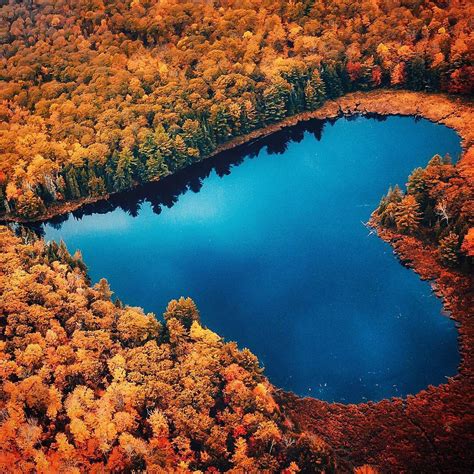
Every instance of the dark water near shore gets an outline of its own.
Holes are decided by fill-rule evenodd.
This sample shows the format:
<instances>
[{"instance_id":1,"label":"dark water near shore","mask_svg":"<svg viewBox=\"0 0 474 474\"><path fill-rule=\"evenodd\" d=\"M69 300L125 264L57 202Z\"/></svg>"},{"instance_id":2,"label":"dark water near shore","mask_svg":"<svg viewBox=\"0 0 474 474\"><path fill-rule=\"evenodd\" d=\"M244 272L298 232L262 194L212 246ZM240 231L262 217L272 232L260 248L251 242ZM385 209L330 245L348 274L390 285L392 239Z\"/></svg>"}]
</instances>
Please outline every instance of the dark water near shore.
<instances>
[{"instance_id":1,"label":"dark water near shore","mask_svg":"<svg viewBox=\"0 0 474 474\"><path fill-rule=\"evenodd\" d=\"M64 239L70 251L81 250L93 281L106 276L117 298L161 315L169 299L191 295L198 305L204 324L226 338L252 350L258 356L271 382L282 388L331 401L357 402L415 393L431 384L439 384L456 373L459 358L455 323L441 315L441 302L431 293L429 284L399 263L388 246L363 226L390 184L404 184L410 172L417 166L424 166L434 153L449 153L456 159L460 153L459 137L446 127L411 118L391 117L383 121L359 117L354 119L339 119L334 123L308 122L207 161L166 180L81 210L66 218L57 218L44 226L46 239Z\"/></svg>"}]
</instances>

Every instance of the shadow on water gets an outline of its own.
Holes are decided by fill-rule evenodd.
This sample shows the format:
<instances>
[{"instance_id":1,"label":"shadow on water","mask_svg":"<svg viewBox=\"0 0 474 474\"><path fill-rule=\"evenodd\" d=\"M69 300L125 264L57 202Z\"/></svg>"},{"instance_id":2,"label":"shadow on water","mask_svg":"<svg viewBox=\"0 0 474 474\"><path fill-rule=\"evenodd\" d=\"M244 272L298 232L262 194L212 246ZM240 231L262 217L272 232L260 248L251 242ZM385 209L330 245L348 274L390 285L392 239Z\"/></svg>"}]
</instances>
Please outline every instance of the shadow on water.
<instances>
[{"instance_id":1,"label":"shadow on water","mask_svg":"<svg viewBox=\"0 0 474 474\"><path fill-rule=\"evenodd\" d=\"M63 223L68 220L71 215L78 220L88 215L97 214L105 214L119 208L133 217L137 217L144 202L149 202L154 214L160 214L163 207L172 208L177 202L180 196L189 191L199 192L205 179L214 171L220 178L230 174L233 168L240 165L247 159L254 159L265 147L268 154L282 155L286 152L290 142L302 142L306 133L312 134L317 141L321 140L324 129L327 123L333 124L337 119L329 120L324 120L311 119L283 129L261 138L249 142L192 165L170 176L164 178L158 182L148 183L131 190L115 194L108 199L85 205L70 213L57 216L46 221L51 226L56 229L60 229ZM37 223L26 226L39 235L44 235L44 223ZM383 122L387 117L371 114L370 117ZM348 120L356 119L358 116L351 116Z\"/></svg>"}]
</instances>

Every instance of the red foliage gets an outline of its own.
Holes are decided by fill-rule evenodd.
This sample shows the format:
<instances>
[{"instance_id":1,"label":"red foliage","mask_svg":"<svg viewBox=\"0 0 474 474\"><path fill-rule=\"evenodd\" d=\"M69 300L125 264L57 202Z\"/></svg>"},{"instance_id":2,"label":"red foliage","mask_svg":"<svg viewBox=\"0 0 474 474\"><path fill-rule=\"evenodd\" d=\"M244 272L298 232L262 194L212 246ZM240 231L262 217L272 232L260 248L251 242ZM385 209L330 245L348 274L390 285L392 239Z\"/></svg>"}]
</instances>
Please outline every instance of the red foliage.
<instances>
[{"instance_id":1,"label":"red foliage","mask_svg":"<svg viewBox=\"0 0 474 474\"><path fill-rule=\"evenodd\" d=\"M379 86L381 84L382 78L382 71L380 67L379 66L375 66L372 70L371 75L372 84L375 86Z\"/></svg>"},{"instance_id":2,"label":"red foliage","mask_svg":"<svg viewBox=\"0 0 474 474\"><path fill-rule=\"evenodd\" d=\"M355 62L349 61L347 64L346 69L348 73L351 80L352 81L356 81L361 77L362 73L362 64L359 62Z\"/></svg>"},{"instance_id":3,"label":"red foliage","mask_svg":"<svg viewBox=\"0 0 474 474\"><path fill-rule=\"evenodd\" d=\"M450 76L451 81L448 86L448 91L451 93L461 94L466 95L470 95L474 93L474 66L468 66L466 65L452 72Z\"/></svg>"}]
</instances>

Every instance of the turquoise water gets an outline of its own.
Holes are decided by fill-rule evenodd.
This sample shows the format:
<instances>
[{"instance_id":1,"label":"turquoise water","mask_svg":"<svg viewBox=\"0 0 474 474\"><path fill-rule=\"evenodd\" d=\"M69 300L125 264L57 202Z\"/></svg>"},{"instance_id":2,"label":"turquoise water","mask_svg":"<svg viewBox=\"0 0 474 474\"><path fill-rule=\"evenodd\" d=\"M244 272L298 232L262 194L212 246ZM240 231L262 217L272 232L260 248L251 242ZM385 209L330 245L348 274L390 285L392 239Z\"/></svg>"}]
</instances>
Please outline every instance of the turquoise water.
<instances>
[{"instance_id":1,"label":"turquoise water","mask_svg":"<svg viewBox=\"0 0 474 474\"><path fill-rule=\"evenodd\" d=\"M460 154L460 138L448 128L412 118L390 117L384 121L360 117L338 120L334 123L309 122L208 161L174 177L79 212L72 216L45 224L46 239L63 239L70 250L81 249L93 282L105 276L119 299L161 315L170 299L189 295L197 302L204 324L227 339L249 348L258 356L270 380L277 386L304 395L347 403L413 394L431 384L439 384L456 373L459 358L454 322L441 314L441 302L431 293L429 284L398 262L389 247L363 225L390 184L404 184L413 167L424 166L432 155L449 153L455 158Z\"/></svg>"}]
</instances>

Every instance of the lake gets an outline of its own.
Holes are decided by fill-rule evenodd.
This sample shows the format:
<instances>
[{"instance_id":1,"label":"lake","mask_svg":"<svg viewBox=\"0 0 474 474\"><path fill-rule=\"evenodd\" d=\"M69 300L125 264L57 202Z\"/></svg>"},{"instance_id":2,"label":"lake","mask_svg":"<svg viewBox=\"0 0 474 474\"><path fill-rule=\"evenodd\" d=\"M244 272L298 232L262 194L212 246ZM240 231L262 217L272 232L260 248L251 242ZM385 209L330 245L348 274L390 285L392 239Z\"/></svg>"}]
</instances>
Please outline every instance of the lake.
<instances>
[{"instance_id":1,"label":"lake","mask_svg":"<svg viewBox=\"0 0 474 474\"><path fill-rule=\"evenodd\" d=\"M432 294L429 284L401 265L389 246L363 226L390 184L404 184L413 168L425 165L436 152L457 158L461 152L459 136L449 128L413 118L392 116L385 119L359 117L341 118L334 122L309 121L194 166L173 177L83 209L67 217L56 218L43 226L46 239L64 240L71 252L80 249L94 283L105 276L116 296L129 305L140 306L160 317L169 300L183 295L192 297L199 307L203 324L228 340L233 340L257 354L272 384L303 396L348 403L414 394L430 384L437 385L456 374L459 361L456 324L442 313L442 302Z\"/></svg>"}]
</instances>

